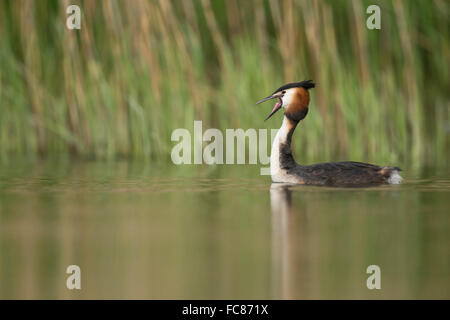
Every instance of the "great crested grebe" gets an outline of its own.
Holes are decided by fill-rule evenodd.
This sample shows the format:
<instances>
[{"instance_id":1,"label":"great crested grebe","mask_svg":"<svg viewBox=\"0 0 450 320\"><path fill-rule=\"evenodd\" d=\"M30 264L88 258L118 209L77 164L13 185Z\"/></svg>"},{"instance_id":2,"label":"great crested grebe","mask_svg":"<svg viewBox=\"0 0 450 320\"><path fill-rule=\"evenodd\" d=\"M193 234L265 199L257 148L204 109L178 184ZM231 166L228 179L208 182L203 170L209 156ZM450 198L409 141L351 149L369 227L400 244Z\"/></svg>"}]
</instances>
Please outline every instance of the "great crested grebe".
<instances>
[{"instance_id":1,"label":"great crested grebe","mask_svg":"<svg viewBox=\"0 0 450 320\"><path fill-rule=\"evenodd\" d=\"M283 123L273 142L270 159L270 169L273 182L279 182L299 184L322 185L341 185L345 186L356 185L399 184L402 179L398 173L401 169L397 167L381 166L365 163L349 161L341 162L332 162L309 165L301 165L296 163L293 157L291 147L291 142L293 133L299 121L305 118L308 112L308 106L310 99L308 89L314 88L315 84L310 80L286 84L278 89L271 95L255 103L258 104L273 99L278 100L272 111L265 120L269 119L275 113L282 108L285 108Z\"/></svg>"}]
</instances>

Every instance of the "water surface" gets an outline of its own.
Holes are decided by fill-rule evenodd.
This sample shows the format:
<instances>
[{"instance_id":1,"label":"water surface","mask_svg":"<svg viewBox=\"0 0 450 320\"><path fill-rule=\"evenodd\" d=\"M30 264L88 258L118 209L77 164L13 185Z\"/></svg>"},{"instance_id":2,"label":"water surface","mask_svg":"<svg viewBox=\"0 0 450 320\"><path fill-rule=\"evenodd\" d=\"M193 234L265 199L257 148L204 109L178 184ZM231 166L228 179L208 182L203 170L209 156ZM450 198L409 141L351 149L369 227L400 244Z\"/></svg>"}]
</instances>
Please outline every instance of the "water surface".
<instances>
[{"instance_id":1,"label":"water surface","mask_svg":"<svg viewBox=\"0 0 450 320\"><path fill-rule=\"evenodd\" d=\"M46 298L215 299L309 299L450 298L450 172L446 170L405 170L406 182L399 186L385 186L374 188L338 188L272 185L268 176L258 176L259 168L255 166L189 167L161 166L144 163L115 162L111 163L58 161L7 162L0 166L0 298ZM66 287L66 267L73 264L80 266L82 275L82 289L70 291ZM381 290L368 290L366 269L370 264L381 267Z\"/></svg>"}]
</instances>

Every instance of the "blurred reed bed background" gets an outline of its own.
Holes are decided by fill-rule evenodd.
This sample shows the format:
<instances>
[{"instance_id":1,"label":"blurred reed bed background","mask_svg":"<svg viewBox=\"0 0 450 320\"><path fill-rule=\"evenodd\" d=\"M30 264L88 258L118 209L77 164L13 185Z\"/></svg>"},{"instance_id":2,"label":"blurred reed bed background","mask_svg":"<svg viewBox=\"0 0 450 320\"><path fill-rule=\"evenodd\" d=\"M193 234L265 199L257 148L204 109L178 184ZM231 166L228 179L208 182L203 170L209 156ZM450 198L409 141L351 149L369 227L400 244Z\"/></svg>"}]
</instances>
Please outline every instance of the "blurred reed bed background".
<instances>
[{"instance_id":1,"label":"blurred reed bed background","mask_svg":"<svg viewBox=\"0 0 450 320\"><path fill-rule=\"evenodd\" d=\"M303 162L345 159L379 161L395 164L447 164L450 143L449 100L449 2L444 0L422 1L267 1L205 0L161 1L66 1L4 1L0 1L0 158L7 159L12 155L29 156L64 154L97 159L136 158L170 161L170 152L174 144L169 137L175 128L193 129L193 120L203 120L203 128L279 128L281 114L267 122L263 121L272 105L254 106L255 102L286 82L313 79L318 85L313 91L310 112L294 137L297 160ZM81 30L67 30L66 25L66 6L77 3L82 9ZM381 7L381 30L367 30L365 10L372 3Z\"/></svg>"}]
</instances>

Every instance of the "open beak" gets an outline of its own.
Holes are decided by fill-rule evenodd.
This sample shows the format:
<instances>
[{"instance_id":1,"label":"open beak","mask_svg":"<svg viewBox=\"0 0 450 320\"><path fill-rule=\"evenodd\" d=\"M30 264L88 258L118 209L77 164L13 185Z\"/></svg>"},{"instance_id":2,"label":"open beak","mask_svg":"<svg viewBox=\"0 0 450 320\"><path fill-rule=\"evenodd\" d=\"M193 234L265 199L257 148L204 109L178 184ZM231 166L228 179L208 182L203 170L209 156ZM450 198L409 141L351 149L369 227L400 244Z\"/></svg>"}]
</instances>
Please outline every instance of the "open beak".
<instances>
[{"instance_id":1,"label":"open beak","mask_svg":"<svg viewBox=\"0 0 450 320\"><path fill-rule=\"evenodd\" d=\"M282 101L281 97L283 96L282 94L278 94L276 95L271 95L257 102L256 105L266 101L278 98L278 101L271 112L264 121L265 121L268 119L280 109L282 105Z\"/></svg>"}]
</instances>

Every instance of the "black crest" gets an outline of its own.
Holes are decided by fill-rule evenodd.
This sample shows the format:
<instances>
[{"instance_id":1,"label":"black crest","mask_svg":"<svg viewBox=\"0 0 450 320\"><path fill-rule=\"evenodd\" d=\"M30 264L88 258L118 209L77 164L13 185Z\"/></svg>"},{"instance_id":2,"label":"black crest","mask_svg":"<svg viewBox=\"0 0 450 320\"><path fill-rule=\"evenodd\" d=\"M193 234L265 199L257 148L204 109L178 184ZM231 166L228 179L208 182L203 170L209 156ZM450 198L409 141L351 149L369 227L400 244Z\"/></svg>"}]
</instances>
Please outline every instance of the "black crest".
<instances>
[{"instance_id":1,"label":"black crest","mask_svg":"<svg viewBox=\"0 0 450 320\"><path fill-rule=\"evenodd\" d=\"M273 92L275 93L280 91L285 90L292 88L298 87L302 87L306 89L314 88L315 87L315 83L312 82L312 80L307 80L299 82L286 84L282 86Z\"/></svg>"}]
</instances>

